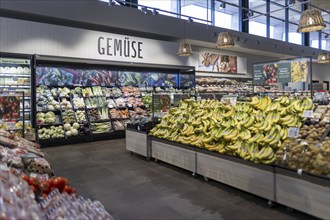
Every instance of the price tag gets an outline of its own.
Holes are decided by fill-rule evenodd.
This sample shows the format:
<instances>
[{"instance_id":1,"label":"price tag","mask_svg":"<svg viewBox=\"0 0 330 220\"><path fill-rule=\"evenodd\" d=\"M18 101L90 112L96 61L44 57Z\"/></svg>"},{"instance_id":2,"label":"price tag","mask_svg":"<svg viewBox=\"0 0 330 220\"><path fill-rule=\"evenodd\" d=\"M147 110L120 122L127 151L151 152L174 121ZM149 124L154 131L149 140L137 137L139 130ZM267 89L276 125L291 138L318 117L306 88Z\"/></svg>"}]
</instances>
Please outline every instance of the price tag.
<instances>
[{"instance_id":1,"label":"price tag","mask_svg":"<svg viewBox=\"0 0 330 220\"><path fill-rule=\"evenodd\" d=\"M314 116L313 115L313 111L311 110L304 110L302 116L302 117L307 118L313 118Z\"/></svg>"},{"instance_id":2,"label":"price tag","mask_svg":"<svg viewBox=\"0 0 330 220\"><path fill-rule=\"evenodd\" d=\"M60 97L64 97L66 95L64 93L60 93Z\"/></svg>"},{"instance_id":3,"label":"price tag","mask_svg":"<svg viewBox=\"0 0 330 220\"><path fill-rule=\"evenodd\" d=\"M38 111L42 111L42 108L41 107L37 107L36 111L37 110Z\"/></svg>"},{"instance_id":4,"label":"price tag","mask_svg":"<svg viewBox=\"0 0 330 220\"><path fill-rule=\"evenodd\" d=\"M100 83L102 84L100 85L104 87L105 85L105 83Z\"/></svg>"},{"instance_id":5,"label":"price tag","mask_svg":"<svg viewBox=\"0 0 330 220\"><path fill-rule=\"evenodd\" d=\"M138 131L141 131L140 125L138 125L137 128Z\"/></svg>"},{"instance_id":6,"label":"price tag","mask_svg":"<svg viewBox=\"0 0 330 220\"><path fill-rule=\"evenodd\" d=\"M46 80L44 84L47 86L50 86L50 82L47 80L47 82Z\"/></svg>"},{"instance_id":7,"label":"price tag","mask_svg":"<svg viewBox=\"0 0 330 220\"><path fill-rule=\"evenodd\" d=\"M6 126L8 130L12 130L16 129L16 128L15 124L16 126L15 122L6 122Z\"/></svg>"},{"instance_id":8,"label":"price tag","mask_svg":"<svg viewBox=\"0 0 330 220\"><path fill-rule=\"evenodd\" d=\"M301 176L303 171L302 169L298 169L297 172L297 174Z\"/></svg>"},{"instance_id":9,"label":"price tag","mask_svg":"<svg viewBox=\"0 0 330 220\"><path fill-rule=\"evenodd\" d=\"M78 94L73 94L74 99L75 98L78 98L79 97Z\"/></svg>"},{"instance_id":10,"label":"price tag","mask_svg":"<svg viewBox=\"0 0 330 220\"><path fill-rule=\"evenodd\" d=\"M201 100L201 96L197 96L197 102L200 102Z\"/></svg>"},{"instance_id":11,"label":"price tag","mask_svg":"<svg viewBox=\"0 0 330 220\"><path fill-rule=\"evenodd\" d=\"M93 87L94 85L95 87L96 83L91 83Z\"/></svg>"},{"instance_id":12,"label":"price tag","mask_svg":"<svg viewBox=\"0 0 330 220\"><path fill-rule=\"evenodd\" d=\"M58 82L58 86L63 86L64 85L63 82Z\"/></svg>"},{"instance_id":13,"label":"price tag","mask_svg":"<svg viewBox=\"0 0 330 220\"><path fill-rule=\"evenodd\" d=\"M115 86L115 83L110 83L110 86Z\"/></svg>"},{"instance_id":14,"label":"price tag","mask_svg":"<svg viewBox=\"0 0 330 220\"><path fill-rule=\"evenodd\" d=\"M288 131L288 137L293 138L297 138L299 134L299 131L300 129L296 127L290 127Z\"/></svg>"}]
</instances>

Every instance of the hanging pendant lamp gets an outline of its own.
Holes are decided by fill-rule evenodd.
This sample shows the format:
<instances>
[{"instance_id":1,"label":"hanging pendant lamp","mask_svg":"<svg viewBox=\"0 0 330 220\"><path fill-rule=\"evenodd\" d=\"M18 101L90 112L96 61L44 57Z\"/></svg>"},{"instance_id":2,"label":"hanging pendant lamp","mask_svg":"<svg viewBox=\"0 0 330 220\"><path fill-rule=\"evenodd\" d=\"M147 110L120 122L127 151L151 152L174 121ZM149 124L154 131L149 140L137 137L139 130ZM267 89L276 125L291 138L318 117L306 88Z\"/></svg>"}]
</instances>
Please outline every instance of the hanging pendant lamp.
<instances>
[{"instance_id":1,"label":"hanging pendant lamp","mask_svg":"<svg viewBox=\"0 0 330 220\"><path fill-rule=\"evenodd\" d=\"M298 27L297 32L309 32L318 31L324 29L326 26L320 11L316 9L307 9L307 10L302 12L300 18Z\"/></svg>"},{"instance_id":2,"label":"hanging pendant lamp","mask_svg":"<svg viewBox=\"0 0 330 220\"><path fill-rule=\"evenodd\" d=\"M185 21L182 22L184 22L183 25L183 29L184 33L183 34L184 42L180 44L178 51L177 56L189 56L193 55L191 46L190 44L185 42Z\"/></svg>"},{"instance_id":3,"label":"hanging pendant lamp","mask_svg":"<svg viewBox=\"0 0 330 220\"><path fill-rule=\"evenodd\" d=\"M330 58L328 53L324 52L322 54L321 52L318 56L317 63L328 63L330 62Z\"/></svg>"},{"instance_id":4,"label":"hanging pendant lamp","mask_svg":"<svg viewBox=\"0 0 330 220\"><path fill-rule=\"evenodd\" d=\"M234 41L232 35L228 32L222 32L218 34L217 43L216 47L219 48L226 48L233 47L234 45Z\"/></svg>"},{"instance_id":5,"label":"hanging pendant lamp","mask_svg":"<svg viewBox=\"0 0 330 220\"><path fill-rule=\"evenodd\" d=\"M183 42L185 43L181 43L178 51L177 56L189 56L193 55L192 51L191 46L189 43Z\"/></svg>"}]
</instances>

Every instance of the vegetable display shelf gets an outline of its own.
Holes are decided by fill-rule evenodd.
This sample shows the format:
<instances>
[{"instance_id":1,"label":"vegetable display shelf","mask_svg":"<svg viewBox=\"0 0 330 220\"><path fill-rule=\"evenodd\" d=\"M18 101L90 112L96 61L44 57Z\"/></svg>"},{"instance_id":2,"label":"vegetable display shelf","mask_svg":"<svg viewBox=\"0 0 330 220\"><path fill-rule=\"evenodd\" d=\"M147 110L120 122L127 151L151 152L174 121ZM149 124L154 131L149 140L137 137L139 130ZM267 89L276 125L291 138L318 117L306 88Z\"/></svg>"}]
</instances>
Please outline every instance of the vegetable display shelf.
<instances>
[{"instance_id":1,"label":"vegetable display shelf","mask_svg":"<svg viewBox=\"0 0 330 220\"><path fill-rule=\"evenodd\" d=\"M276 165L270 165L258 164L235 157L229 155L225 155L195 147L154 137L147 137L150 141L150 145L146 144L137 145L137 139L133 133L127 135L126 147L129 151L144 155L147 149L155 160L160 160L170 164L184 169L200 175L204 176L205 180L212 179L261 197L267 199L271 205L275 202L322 219L328 219L330 215L330 179L329 177L310 174ZM138 132L129 128L129 132ZM127 140L133 137L135 139Z\"/></svg>"},{"instance_id":2,"label":"vegetable display shelf","mask_svg":"<svg viewBox=\"0 0 330 220\"><path fill-rule=\"evenodd\" d=\"M295 170L290 169L276 166L275 168L276 188L276 202L287 206L322 219L329 219L330 215L330 178L309 174Z\"/></svg>"},{"instance_id":3,"label":"vegetable display shelf","mask_svg":"<svg viewBox=\"0 0 330 220\"><path fill-rule=\"evenodd\" d=\"M273 167L261 164L256 164L250 161L246 161L240 158L235 157L221 154L198 148L197 151L197 174L204 176L204 178L209 178L242 190L256 195L269 200L270 202L275 201L275 178L274 171Z\"/></svg>"},{"instance_id":4,"label":"vegetable display shelf","mask_svg":"<svg viewBox=\"0 0 330 220\"><path fill-rule=\"evenodd\" d=\"M197 170L197 160L196 149L195 147L182 144L170 141L152 137L150 137L151 145L151 155L153 159L154 157L156 161L158 160L163 161L176 166L192 172L192 175L195 175Z\"/></svg>"},{"instance_id":5,"label":"vegetable display shelf","mask_svg":"<svg viewBox=\"0 0 330 220\"><path fill-rule=\"evenodd\" d=\"M135 153L143 156L147 158L148 159L151 157L150 142L146 132L135 130L137 129L127 128L125 132L126 151L127 150L131 152L131 153Z\"/></svg>"}]
</instances>

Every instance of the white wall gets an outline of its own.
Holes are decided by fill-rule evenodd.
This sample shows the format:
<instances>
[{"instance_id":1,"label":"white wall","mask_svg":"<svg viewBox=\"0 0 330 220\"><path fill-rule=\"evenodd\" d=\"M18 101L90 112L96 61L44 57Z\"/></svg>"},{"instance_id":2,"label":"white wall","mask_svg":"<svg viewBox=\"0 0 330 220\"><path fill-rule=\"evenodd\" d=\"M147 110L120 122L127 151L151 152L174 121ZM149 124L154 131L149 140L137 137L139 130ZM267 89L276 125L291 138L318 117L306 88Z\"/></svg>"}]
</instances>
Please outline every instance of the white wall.
<instances>
[{"instance_id":1,"label":"white wall","mask_svg":"<svg viewBox=\"0 0 330 220\"><path fill-rule=\"evenodd\" d=\"M129 36L81 29L55 25L21 20L0 17L0 51L3 52L33 54L91 59L127 62L157 64L186 66L188 58L184 57L177 57L176 55L179 44L175 42L168 42ZM104 37L101 42L103 47L105 47L107 38L111 39L111 47L110 51L114 50L114 39L122 40L122 43L131 41L141 42L141 58L125 57L117 52L116 56L111 52L113 55L103 55L98 52L98 41L99 37ZM138 43L134 43L136 53ZM131 54L134 52L131 49Z\"/></svg>"},{"instance_id":2,"label":"white wall","mask_svg":"<svg viewBox=\"0 0 330 220\"><path fill-rule=\"evenodd\" d=\"M330 81L330 63L326 64L322 64L314 63L312 65L312 76L313 80L318 80L321 84L324 81Z\"/></svg>"}]
</instances>

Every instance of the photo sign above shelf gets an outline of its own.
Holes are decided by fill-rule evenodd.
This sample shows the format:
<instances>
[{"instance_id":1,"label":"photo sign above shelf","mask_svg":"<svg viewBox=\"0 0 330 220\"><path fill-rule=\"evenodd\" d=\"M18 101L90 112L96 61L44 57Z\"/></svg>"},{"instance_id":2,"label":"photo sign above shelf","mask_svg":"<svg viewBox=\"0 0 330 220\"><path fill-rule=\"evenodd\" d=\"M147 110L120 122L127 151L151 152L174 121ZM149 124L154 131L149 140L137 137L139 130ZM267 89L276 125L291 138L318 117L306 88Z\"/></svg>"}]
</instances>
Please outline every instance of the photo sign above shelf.
<instances>
[{"instance_id":1,"label":"photo sign above shelf","mask_svg":"<svg viewBox=\"0 0 330 220\"><path fill-rule=\"evenodd\" d=\"M255 64L253 66L253 80L254 84L263 84L278 83L301 82L307 82L308 74L308 65L307 61L303 60L293 60L291 61L282 61L269 63Z\"/></svg>"},{"instance_id":2,"label":"photo sign above shelf","mask_svg":"<svg viewBox=\"0 0 330 220\"><path fill-rule=\"evenodd\" d=\"M203 71L221 73L226 73L237 74L238 70L237 65L237 56L226 55L217 53L204 52L200 52L202 53L199 53L198 66L197 70L199 71Z\"/></svg>"},{"instance_id":3,"label":"photo sign above shelf","mask_svg":"<svg viewBox=\"0 0 330 220\"><path fill-rule=\"evenodd\" d=\"M179 87L179 82L181 77L182 84L185 79L185 74L180 74L174 70L173 73L157 72L152 72L146 71L142 72L126 71L121 71L109 69L78 69L61 67L41 66L36 67L36 85L57 86L104 86L109 87L118 86L120 87L125 86L148 87L146 86L159 87L172 87L176 88ZM190 74L193 78L194 78L194 74ZM192 82L194 80L188 80Z\"/></svg>"}]
</instances>

